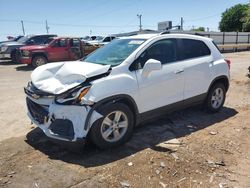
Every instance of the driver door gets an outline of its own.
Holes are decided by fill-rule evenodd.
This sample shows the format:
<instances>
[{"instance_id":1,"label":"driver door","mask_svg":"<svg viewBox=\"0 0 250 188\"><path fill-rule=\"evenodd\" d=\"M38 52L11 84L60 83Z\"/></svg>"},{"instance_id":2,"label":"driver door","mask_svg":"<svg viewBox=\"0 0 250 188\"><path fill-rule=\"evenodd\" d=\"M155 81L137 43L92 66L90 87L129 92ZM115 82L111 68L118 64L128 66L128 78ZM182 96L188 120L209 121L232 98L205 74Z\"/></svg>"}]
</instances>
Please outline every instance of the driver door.
<instances>
[{"instance_id":1,"label":"driver door","mask_svg":"<svg viewBox=\"0 0 250 188\"><path fill-rule=\"evenodd\" d=\"M50 48L48 54L49 52L48 58L49 56L50 61L65 61L69 60L69 51L67 43L67 39L57 39L52 45Z\"/></svg>"},{"instance_id":2,"label":"driver door","mask_svg":"<svg viewBox=\"0 0 250 188\"><path fill-rule=\"evenodd\" d=\"M139 100L139 111L142 113L172 104L178 102L182 101L184 97L184 76L182 73L184 66L183 62L177 62L177 47L175 39L163 39L152 44L148 49L143 52L137 60L138 66L138 70L136 71L136 75L138 82L140 95ZM146 78L142 73L144 64L150 59L154 59L160 61L162 65L162 70L152 71Z\"/></svg>"}]
</instances>

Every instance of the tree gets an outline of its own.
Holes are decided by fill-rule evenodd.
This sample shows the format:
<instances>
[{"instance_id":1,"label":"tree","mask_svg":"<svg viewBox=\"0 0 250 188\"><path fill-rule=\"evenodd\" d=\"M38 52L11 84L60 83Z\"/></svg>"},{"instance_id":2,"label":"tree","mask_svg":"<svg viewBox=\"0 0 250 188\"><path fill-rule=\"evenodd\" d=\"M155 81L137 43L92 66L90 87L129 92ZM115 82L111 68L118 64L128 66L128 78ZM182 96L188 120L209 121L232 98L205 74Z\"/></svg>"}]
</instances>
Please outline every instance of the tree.
<instances>
[{"instance_id":1,"label":"tree","mask_svg":"<svg viewBox=\"0 0 250 188\"><path fill-rule=\"evenodd\" d=\"M192 31L205 31L205 28L203 27L199 27L195 29L192 29Z\"/></svg>"},{"instance_id":2,"label":"tree","mask_svg":"<svg viewBox=\"0 0 250 188\"><path fill-rule=\"evenodd\" d=\"M238 4L228 9L224 12L222 14L222 18L219 24L219 28L222 32L227 31L242 31L243 27L244 20L243 22L243 20L245 16L247 9L248 11L249 5Z\"/></svg>"},{"instance_id":3,"label":"tree","mask_svg":"<svg viewBox=\"0 0 250 188\"><path fill-rule=\"evenodd\" d=\"M246 11L245 10L245 15L242 19L243 23L243 31L248 32L250 31L250 5Z\"/></svg>"}]
</instances>

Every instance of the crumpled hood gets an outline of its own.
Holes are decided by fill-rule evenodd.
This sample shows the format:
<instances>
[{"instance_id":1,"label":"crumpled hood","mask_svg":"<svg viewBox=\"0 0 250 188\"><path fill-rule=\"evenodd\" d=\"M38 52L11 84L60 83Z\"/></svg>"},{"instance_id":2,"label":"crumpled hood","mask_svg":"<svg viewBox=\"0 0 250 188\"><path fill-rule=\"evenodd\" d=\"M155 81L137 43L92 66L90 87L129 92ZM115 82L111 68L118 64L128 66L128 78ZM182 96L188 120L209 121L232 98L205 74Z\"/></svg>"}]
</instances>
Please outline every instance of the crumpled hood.
<instances>
[{"instance_id":1,"label":"crumpled hood","mask_svg":"<svg viewBox=\"0 0 250 188\"><path fill-rule=\"evenodd\" d=\"M111 65L103 65L90 63L79 61L70 61L68 62L64 62L52 63L40 66L33 71L31 75L31 80L37 89L53 94L60 94L84 82L87 78L106 73L109 69Z\"/></svg>"}]
</instances>

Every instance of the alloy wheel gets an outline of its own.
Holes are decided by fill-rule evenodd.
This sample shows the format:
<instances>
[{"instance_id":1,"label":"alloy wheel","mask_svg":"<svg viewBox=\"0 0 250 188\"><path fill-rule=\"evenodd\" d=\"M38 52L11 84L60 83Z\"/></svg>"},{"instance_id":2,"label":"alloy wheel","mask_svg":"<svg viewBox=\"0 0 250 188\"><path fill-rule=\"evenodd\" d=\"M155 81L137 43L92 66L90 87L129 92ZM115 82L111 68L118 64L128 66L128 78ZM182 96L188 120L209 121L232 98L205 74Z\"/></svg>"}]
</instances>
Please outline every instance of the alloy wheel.
<instances>
[{"instance_id":1,"label":"alloy wheel","mask_svg":"<svg viewBox=\"0 0 250 188\"><path fill-rule=\"evenodd\" d=\"M115 142L121 139L125 134L127 130L128 126L128 118L125 113L124 113L121 111L113 111L105 117L102 123L101 128L101 134L104 139L109 142Z\"/></svg>"}]
</instances>

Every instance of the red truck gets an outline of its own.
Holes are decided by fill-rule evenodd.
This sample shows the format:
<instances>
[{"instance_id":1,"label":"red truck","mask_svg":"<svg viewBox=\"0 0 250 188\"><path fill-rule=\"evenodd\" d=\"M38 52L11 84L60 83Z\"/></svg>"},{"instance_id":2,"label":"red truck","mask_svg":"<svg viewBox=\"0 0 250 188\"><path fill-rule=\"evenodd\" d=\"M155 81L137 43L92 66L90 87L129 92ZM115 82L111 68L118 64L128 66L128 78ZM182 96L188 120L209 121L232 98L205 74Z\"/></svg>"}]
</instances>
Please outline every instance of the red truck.
<instances>
[{"instance_id":1,"label":"red truck","mask_svg":"<svg viewBox=\"0 0 250 188\"><path fill-rule=\"evenodd\" d=\"M19 60L20 62L25 64L29 64L35 67L45 64L49 62L64 61L77 60L81 58L85 55L84 52L84 45L80 38L64 37L56 37L49 40L51 40L51 41L44 45L40 45L26 46L20 48L19 53Z\"/></svg>"}]
</instances>

